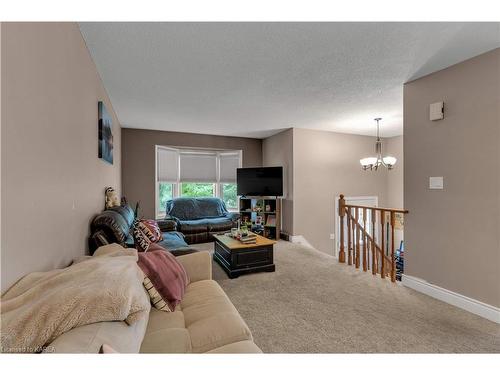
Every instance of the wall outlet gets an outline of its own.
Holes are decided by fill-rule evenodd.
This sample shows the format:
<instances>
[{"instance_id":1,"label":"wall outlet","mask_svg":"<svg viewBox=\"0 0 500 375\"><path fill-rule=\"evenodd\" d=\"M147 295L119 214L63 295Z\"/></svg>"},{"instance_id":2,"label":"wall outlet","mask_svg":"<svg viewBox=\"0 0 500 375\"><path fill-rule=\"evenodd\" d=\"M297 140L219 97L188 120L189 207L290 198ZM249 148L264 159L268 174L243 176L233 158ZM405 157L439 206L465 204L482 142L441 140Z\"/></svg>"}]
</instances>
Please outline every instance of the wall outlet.
<instances>
[{"instance_id":1,"label":"wall outlet","mask_svg":"<svg viewBox=\"0 0 500 375\"><path fill-rule=\"evenodd\" d=\"M335 234L331 233L333 234L330 234L330 240L334 240L335 238Z\"/></svg>"}]
</instances>

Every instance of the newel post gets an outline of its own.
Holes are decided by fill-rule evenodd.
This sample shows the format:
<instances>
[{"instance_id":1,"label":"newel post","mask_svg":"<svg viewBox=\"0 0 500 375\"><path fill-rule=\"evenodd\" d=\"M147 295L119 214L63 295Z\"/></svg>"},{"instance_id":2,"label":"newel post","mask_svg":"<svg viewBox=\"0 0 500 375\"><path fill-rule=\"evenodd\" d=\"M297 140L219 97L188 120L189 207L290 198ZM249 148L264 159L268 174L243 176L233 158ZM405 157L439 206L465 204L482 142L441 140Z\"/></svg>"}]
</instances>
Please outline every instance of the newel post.
<instances>
[{"instance_id":1,"label":"newel post","mask_svg":"<svg viewBox=\"0 0 500 375\"><path fill-rule=\"evenodd\" d=\"M339 236L340 241L339 260L340 263L345 263L345 259L344 238L344 227L345 205L345 201L344 196L345 195L341 194L339 200L339 205L338 203L339 210L338 215L339 213L340 221L340 232Z\"/></svg>"}]
</instances>

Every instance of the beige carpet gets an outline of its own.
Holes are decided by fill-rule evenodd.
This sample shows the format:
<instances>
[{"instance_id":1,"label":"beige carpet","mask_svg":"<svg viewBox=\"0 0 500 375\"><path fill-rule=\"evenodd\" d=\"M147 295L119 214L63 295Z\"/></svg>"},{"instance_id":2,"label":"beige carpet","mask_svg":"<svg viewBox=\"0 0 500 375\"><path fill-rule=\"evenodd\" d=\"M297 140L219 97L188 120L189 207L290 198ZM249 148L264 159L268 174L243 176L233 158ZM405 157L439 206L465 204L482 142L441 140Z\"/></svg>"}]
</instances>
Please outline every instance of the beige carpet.
<instances>
[{"instance_id":1,"label":"beige carpet","mask_svg":"<svg viewBox=\"0 0 500 375\"><path fill-rule=\"evenodd\" d=\"M214 277L226 292L252 331L256 344L266 353L311 353L404 352L408 353L425 352L463 353L474 352L500 352L500 326L477 316L397 284L375 278L370 274L338 263L336 259L315 250L281 240L275 247L276 272L246 275L230 280L218 265L214 262ZM213 250L213 244L203 244L194 246L201 250Z\"/></svg>"}]
</instances>

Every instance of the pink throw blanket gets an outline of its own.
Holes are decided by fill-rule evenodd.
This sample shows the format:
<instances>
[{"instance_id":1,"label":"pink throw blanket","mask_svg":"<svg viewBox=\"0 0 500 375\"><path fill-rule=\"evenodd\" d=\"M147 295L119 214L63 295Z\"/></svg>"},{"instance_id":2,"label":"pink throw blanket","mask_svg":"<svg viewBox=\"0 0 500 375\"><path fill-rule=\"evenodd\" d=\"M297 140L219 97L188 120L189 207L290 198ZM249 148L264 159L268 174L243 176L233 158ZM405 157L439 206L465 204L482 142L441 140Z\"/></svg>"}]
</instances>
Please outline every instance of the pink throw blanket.
<instances>
[{"instance_id":1,"label":"pink throw blanket","mask_svg":"<svg viewBox=\"0 0 500 375\"><path fill-rule=\"evenodd\" d=\"M155 250L142 253L138 253L138 265L144 273L151 281L154 287L173 311L183 298L186 288L189 283L189 278L184 268L175 258L172 254L164 250Z\"/></svg>"}]
</instances>

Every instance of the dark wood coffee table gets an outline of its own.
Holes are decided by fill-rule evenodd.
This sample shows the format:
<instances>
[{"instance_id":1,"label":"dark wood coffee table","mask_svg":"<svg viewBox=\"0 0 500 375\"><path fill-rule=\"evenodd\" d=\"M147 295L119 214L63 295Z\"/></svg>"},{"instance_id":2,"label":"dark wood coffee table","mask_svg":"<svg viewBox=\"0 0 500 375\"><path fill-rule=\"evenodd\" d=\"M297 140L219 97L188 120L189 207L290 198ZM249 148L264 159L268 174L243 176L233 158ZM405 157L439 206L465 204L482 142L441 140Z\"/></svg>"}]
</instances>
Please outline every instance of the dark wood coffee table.
<instances>
[{"instance_id":1,"label":"dark wood coffee table","mask_svg":"<svg viewBox=\"0 0 500 375\"><path fill-rule=\"evenodd\" d=\"M273 247L276 241L257 235L256 244L244 244L238 240L222 234L220 235L214 235L215 240L214 247L214 252L213 259L223 268L230 278L234 278L244 274L266 271L267 272L275 272L275 267L273 260Z\"/></svg>"}]
</instances>

